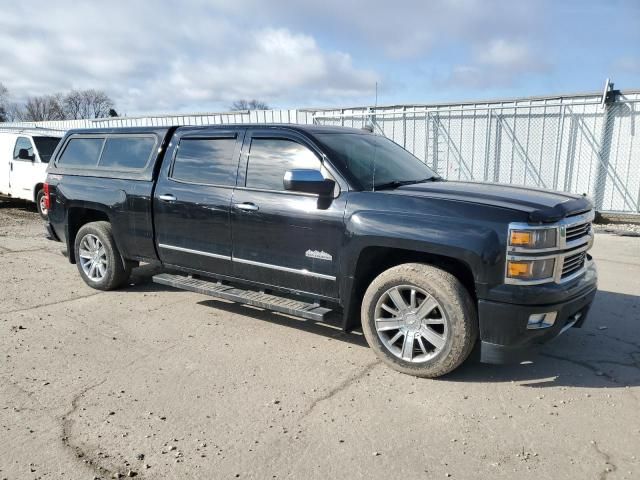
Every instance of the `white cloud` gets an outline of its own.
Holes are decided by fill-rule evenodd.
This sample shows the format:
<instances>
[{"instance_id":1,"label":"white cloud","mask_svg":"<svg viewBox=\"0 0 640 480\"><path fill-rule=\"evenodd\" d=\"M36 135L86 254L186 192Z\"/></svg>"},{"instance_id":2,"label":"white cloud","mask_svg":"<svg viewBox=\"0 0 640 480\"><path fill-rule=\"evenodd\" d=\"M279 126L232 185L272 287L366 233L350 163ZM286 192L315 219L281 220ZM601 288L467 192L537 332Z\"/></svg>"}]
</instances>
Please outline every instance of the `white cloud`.
<instances>
[{"instance_id":1,"label":"white cloud","mask_svg":"<svg viewBox=\"0 0 640 480\"><path fill-rule=\"evenodd\" d=\"M532 55L528 46L522 42L512 41L510 42L504 39L491 40L488 45L477 53L477 58L478 62L487 65L497 67L505 67L509 69L518 68L525 68L530 65Z\"/></svg>"},{"instance_id":2,"label":"white cloud","mask_svg":"<svg viewBox=\"0 0 640 480\"><path fill-rule=\"evenodd\" d=\"M475 48L471 63L455 65L443 83L451 84L455 86L470 87L481 89L498 86L511 86L526 75L546 73L550 68L549 64L541 59L541 56L536 54L528 44L520 40L508 40L500 38L493 39L486 43Z\"/></svg>"},{"instance_id":3,"label":"white cloud","mask_svg":"<svg viewBox=\"0 0 640 480\"><path fill-rule=\"evenodd\" d=\"M617 59L613 62L613 69L625 73L631 73L636 74L640 73L640 57L625 56Z\"/></svg>"},{"instance_id":4,"label":"white cloud","mask_svg":"<svg viewBox=\"0 0 640 480\"><path fill-rule=\"evenodd\" d=\"M0 16L0 59L0 79L17 98L76 88L103 88L115 99L119 109L129 114L145 112L221 109L240 97L258 98L277 105L318 103L369 95L376 80L375 72L355 66L349 54L336 49L322 49L311 35L298 33L286 28L252 28L220 13L218 8L196 0L186 4L158 4L150 2L77 3L65 2L22 2ZM28 27L22 20L29 17Z\"/></svg>"}]
</instances>

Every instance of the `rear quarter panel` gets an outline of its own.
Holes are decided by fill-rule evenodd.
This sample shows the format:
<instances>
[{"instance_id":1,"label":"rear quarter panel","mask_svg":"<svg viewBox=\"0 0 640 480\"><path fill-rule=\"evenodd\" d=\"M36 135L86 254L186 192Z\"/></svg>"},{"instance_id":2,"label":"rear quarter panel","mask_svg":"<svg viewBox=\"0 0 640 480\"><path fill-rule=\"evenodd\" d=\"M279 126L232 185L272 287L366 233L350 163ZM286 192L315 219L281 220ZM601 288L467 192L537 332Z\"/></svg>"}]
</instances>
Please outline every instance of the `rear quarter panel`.
<instances>
[{"instance_id":1,"label":"rear quarter panel","mask_svg":"<svg viewBox=\"0 0 640 480\"><path fill-rule=\"evenodd\" d=\"M57 234L66 241L69 237L69 215L84 209L96 210L104 213L109 218L117 245L124 257L139 260L155 260L156 256L153 238L153 230L151 204L151 196L154 182L148 181L87 177L64 175L55 185L55 191L52 195L53 208L50 213L50 220Z\"/></svg>"}]
</instances>

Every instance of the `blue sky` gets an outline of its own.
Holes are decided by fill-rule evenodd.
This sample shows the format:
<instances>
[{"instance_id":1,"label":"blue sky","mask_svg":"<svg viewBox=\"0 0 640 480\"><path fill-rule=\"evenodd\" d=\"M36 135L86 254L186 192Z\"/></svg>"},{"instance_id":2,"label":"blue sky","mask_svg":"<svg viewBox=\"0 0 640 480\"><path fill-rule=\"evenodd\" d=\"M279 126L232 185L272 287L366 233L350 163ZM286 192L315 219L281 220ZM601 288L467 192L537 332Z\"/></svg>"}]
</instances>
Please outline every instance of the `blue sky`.
<instances>
[{"instance_id":1,"label":"blue sky","mask_svg":"<svg viewBox=\"0 0 640 480\"><path fill-rule=\"evenodd\" d=\"M0 80L9 90L13 100L77 88L103 88L115 100L119 111L129 115L182 111L223 111L237 98L258 98L278 108L371 104L374 99L375 82L379 84L379 104L443 102L601 90L606 77L611 77L619 89L640 89L640 0L618 1L477 0L371 1L324 0L311 2L234 0L230 1L183 0L178 2L138 0L99 2L24 0L20 2L0 0Z\"/></svg>"}]
</instances>

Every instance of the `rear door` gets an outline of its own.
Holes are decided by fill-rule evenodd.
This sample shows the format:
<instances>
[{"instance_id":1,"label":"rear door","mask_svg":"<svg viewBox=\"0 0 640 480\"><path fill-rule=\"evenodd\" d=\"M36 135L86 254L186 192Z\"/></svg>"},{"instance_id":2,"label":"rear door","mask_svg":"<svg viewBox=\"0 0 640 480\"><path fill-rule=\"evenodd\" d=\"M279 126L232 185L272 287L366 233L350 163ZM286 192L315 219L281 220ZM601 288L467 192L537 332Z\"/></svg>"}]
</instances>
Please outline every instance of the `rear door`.
<instances>
[{"instance_id":1,"label":"rear door","mask_svg":"<svg viewBox=\"0 0 640 480\"><path fill-rule=\"evenodd\" d=\"M334 298L338 296L337 278L340 262L340 248L344 235L344 224L343 219L346 194L340 194L337 187L335 198L322 198L313 194L285 191L283 185L284 174L288 170L300 168L320 170L326 178L336 179L321 162L321 157L305 137L292 131L272 129L254 129L247 132L244 144L238 187L234 193L232 215L234 273L236 277L256 282Z\"/></svg>"},{"instance_id":2,"label":"rear door","mask_svg":"<svg viewBox=\"0 0 640 480\"><path fill-rule=\"evenodd\" d=\"M238 128L220 129L185 128L176 131L157 182L154 197L154 214L157 246L160 259L166 264L206 272L228 275L232 274L231 255L230 205L236 182L240 149L245 129Z\"/></svg>"}]
</instances>

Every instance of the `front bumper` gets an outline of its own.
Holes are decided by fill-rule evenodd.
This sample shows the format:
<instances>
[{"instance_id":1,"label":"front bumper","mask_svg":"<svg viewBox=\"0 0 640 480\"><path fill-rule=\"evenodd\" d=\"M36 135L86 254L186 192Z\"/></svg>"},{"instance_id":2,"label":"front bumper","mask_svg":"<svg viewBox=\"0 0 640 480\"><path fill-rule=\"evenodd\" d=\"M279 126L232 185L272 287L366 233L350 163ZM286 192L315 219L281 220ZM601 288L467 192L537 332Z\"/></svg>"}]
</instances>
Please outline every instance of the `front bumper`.
<instances>
[{"instance_id":1,"label":"front bumper","mask_svg":"<svg viewBox=\"0 0 640 480\"><path fill-rule=\"evenodd\" d=\"M597 290L597 275L595 267L592 263L580 280L569 290L581 292L576 296L568 296L565 301L557 302L557 295L553 296L553 303L547 303L545 297L538 297L536 304L519 304L480 299L478 303L478 309L480 332L480 361L487 363L516 363L533 358L541 345L562 333L570 327L582 327ZM548 312L557 312L555 323L548 328L532 329L526 328L531 314L547 313Z\"/></svg>"}]
</instances>

